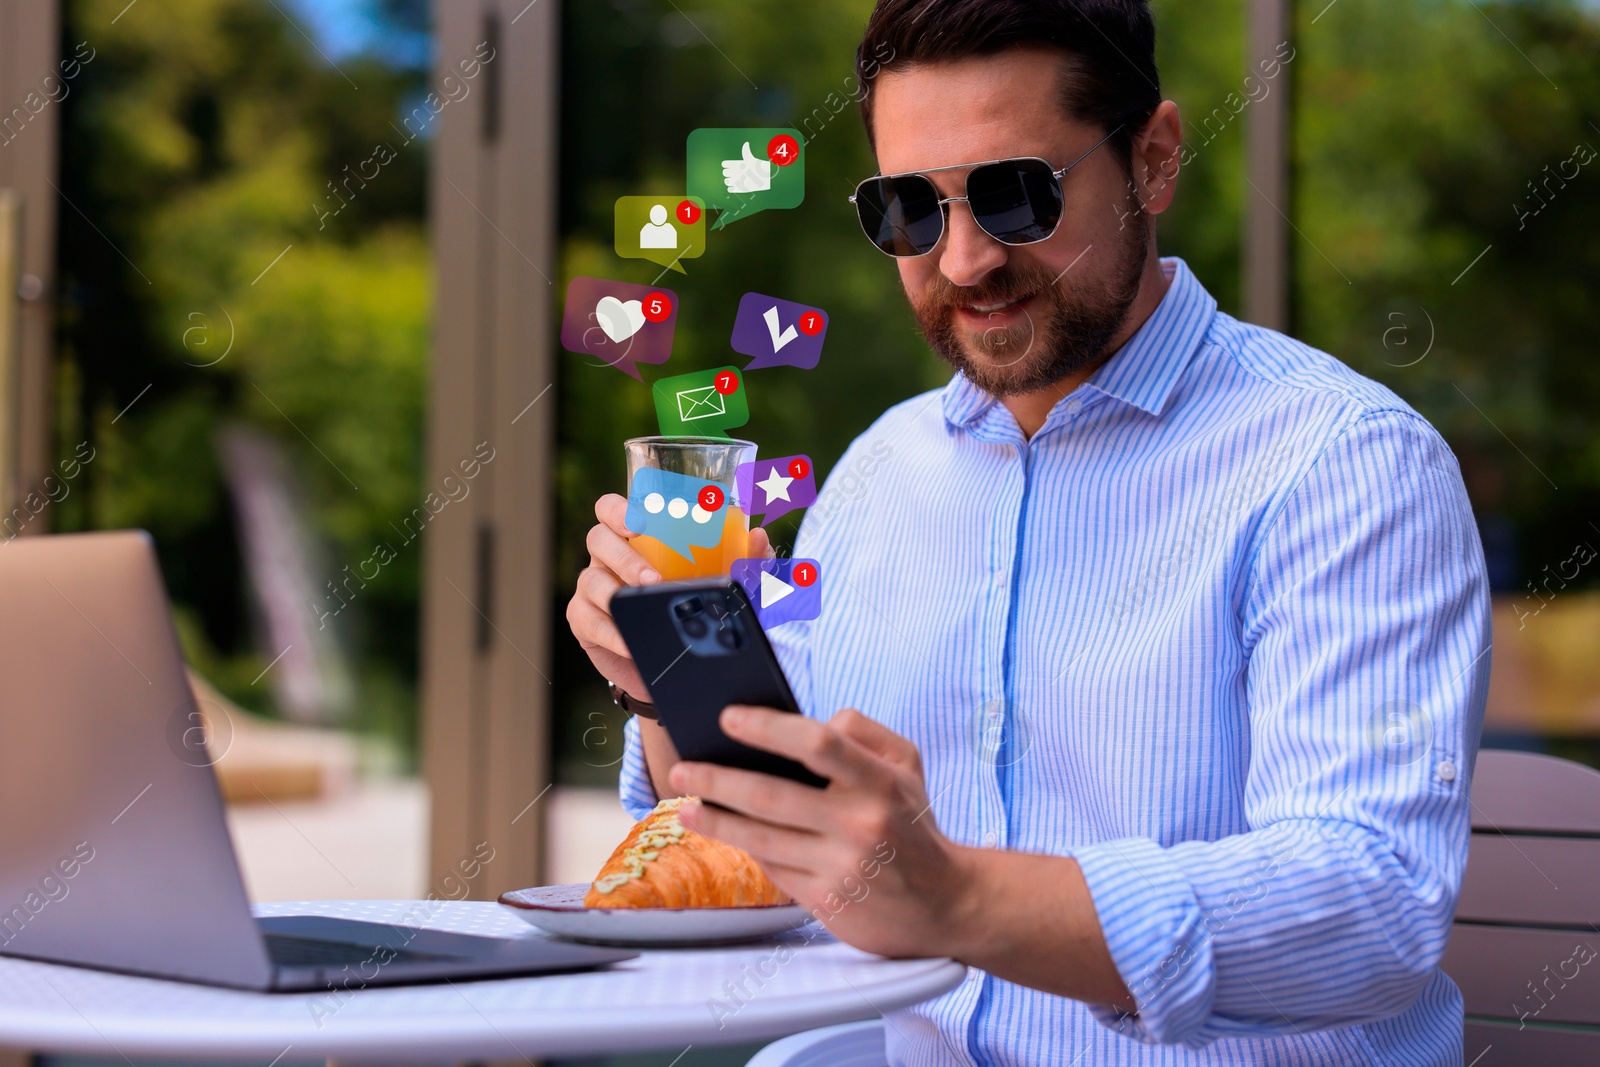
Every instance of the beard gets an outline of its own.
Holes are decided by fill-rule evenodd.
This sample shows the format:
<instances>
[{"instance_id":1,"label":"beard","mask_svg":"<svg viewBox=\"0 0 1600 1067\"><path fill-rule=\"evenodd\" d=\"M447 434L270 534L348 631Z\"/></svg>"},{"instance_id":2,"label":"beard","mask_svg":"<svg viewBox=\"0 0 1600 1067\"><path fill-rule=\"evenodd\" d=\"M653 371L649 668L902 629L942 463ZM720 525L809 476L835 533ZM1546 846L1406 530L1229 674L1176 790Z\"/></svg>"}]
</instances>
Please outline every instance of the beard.
<instances>
[{"instance_id":1,"label":"beard","mask_svg":"<svg viewBox=\"0 0 1600 1067\"><path fill-rule=\"evenodd\" d=\"M1109 346L1122 330L1140 287L1152 225L1138 200L1130 195L1130 211L1107 270L1100 277L1071 279L1071 268L1058 274L1043 266L1001 266L976 286L956 286L937 273L933 287L919 299L910 300L919 325L932 349L945 361L992 397L1001 398L1038 391L1106 360ZM957 308L1007 303L1034 295L1036 307L1021 324L972 330L957 325Z\"/></svg>"}]
</instances>

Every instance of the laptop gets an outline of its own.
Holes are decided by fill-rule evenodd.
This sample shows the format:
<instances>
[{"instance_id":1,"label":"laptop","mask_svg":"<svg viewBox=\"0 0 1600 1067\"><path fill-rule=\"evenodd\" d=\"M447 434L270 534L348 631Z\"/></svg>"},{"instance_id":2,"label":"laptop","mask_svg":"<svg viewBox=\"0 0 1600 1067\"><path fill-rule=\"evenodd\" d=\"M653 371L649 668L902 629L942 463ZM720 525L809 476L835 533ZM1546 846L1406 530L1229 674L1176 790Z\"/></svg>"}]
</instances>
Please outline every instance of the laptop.
<instances>
[{"instance_id":1,"label":"laptop","mask_svg":"<svg viewBox=\"0 0 1600 1067\"><path fill-rule=\"evenodd\" d=\"M253 917L228 831L218 784L194 732L200 721L179 649L151 539L138 531L21 538L0 544L0 954L263 991L306 991L583 970L635 957L636 953L528 936L496 938L315 916Z\"/></svg>"}]
</instances>

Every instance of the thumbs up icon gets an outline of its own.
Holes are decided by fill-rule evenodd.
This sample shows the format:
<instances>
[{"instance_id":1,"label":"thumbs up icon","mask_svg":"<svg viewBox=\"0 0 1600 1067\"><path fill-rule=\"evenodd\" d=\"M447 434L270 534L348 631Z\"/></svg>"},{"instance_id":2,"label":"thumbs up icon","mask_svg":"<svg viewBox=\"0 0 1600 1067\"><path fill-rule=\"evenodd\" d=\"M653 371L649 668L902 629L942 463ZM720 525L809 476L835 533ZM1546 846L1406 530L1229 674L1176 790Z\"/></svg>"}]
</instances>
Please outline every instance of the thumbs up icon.
<instances>
[{"instance_id":1,"label":"thumbs up icon","mask_svg":"<svg viewBox=\"0 0 1600 1067\"><path fill-rule=\"evenodd\" d=\"M773 165L767 159L758 159L753 155L750 142L744 141L741 158L722 161L723 180L728 194L765 192L770 190Z\"/></svg>"}]
</instances>

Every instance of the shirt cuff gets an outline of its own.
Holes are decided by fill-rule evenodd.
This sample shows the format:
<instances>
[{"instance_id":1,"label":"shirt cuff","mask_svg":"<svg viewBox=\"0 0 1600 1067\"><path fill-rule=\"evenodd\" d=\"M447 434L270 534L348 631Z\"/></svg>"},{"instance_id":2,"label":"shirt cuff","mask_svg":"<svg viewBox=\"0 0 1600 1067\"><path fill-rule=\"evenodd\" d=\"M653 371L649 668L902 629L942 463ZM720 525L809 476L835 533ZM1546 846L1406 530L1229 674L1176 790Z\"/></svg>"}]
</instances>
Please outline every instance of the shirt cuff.
<instances>
[{"instance_id":1,"label":"shirt cuff","mask_svg":"<svg viewBox=\"0 0 1600 1067\"><path fill-rule=\"evenodd\" d=\"M624 726L625 747L619 777L619 794L623 808L637 821L643 820L657 804L659 800L655 792L645 761L637 718L630 716Z\"/></svg>"},{"instance_id":2,"label":"shirt cuff","mask_svg":"<svg viewBox=\"0 0 1600 1067\"><path fill-rule=\"evenodd\" d=\"M1199 1034L1210 1013L1215 993L1215 973L1211 941L1192 887L1166 851L1149 839L1131 838L1093 844L1072 852L1088 886L1112 960L1135 1001L1138 1013L1131 1015L1107 1006L1089 1006L1098 1021L1121 1035L1146 1043L1202 1045Z\"/></svg>"}]
</instances>

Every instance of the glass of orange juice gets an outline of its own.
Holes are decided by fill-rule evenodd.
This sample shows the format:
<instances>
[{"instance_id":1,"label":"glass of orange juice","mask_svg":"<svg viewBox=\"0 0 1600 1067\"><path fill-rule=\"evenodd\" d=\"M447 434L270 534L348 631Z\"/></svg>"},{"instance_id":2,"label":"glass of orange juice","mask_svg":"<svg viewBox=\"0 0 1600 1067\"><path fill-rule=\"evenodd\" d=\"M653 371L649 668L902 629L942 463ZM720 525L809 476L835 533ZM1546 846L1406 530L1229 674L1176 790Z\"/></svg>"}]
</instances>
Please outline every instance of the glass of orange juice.
<instances>
[{"instance_id":1,"label":"glass of orange juice","mask_svg":"<svg viewBox=\"0 0 1600 1067\"><path fill-rule=\"evenodd\" d=\"M734 506L736 470L740 464L755 462L757 449L756 443L735 439L685 436L657 436L628 439L625 443L629 494L632 490L634 477L640 469L654 468L716 483L723 491L727 502L721 539L717 544L704 548L691 546L692 559L653 536L639 534L629 542L666 580L728 575L735 560L748 556L749 520L742 508Z\"/></svg>"}]
</instances>

